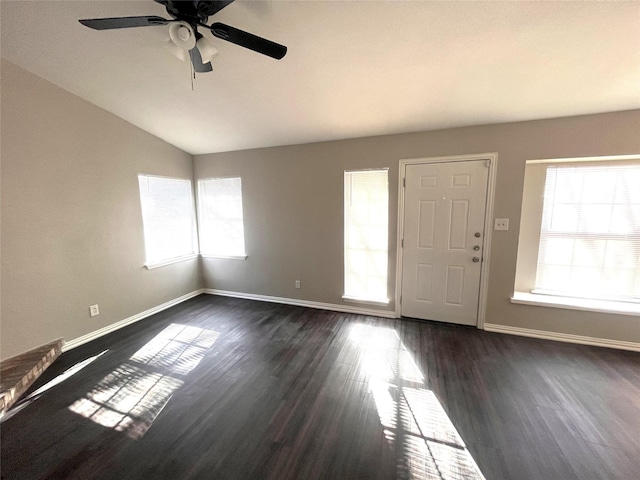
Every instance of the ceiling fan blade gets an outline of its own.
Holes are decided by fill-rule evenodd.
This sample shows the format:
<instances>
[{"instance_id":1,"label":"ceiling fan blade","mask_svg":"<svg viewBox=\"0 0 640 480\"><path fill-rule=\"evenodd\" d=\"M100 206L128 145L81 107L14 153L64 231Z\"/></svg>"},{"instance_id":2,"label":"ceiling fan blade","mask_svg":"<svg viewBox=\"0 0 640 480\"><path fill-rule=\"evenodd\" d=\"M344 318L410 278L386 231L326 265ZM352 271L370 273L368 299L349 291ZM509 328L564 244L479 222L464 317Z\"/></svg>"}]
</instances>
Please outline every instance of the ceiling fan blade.
<instances>
[{"instance_id":1,"label":"ceiling fan blade","mask_svg":"<svg viewBox=\"0 0 640 480\"><path fill-rule=\"evenodd\" d=\"M172 21L156 16L132 16L130 17L100 18L92 19L83 19L79 20L80 23L90 28L97 30L103 30L151 26L166 25Z\"/></svg>"},{"instance_id":2,"label":"ceiling fan blade","mask_svg":"<svg viewBox=\"0 0 640 480\"><path fill-rule=\"evenodd\" d=\"M267 56L277 59L282 59L287 52L287 47L255 35L221 23L214 23L209 27L214 36L227 41L249 49Z\"/></svg>"},{"instance_id":3,"label":"ceiling fan blade","mask_svg":"<svg viewBox=\"0 0 640 480\"><path fill-rule=\"evenodd\" d=\"M210 72L213 70L211 62L203 63L202 58L197 46L189 51L190 58L195 72L202 73Z\"/></svg>"}]
</instances>

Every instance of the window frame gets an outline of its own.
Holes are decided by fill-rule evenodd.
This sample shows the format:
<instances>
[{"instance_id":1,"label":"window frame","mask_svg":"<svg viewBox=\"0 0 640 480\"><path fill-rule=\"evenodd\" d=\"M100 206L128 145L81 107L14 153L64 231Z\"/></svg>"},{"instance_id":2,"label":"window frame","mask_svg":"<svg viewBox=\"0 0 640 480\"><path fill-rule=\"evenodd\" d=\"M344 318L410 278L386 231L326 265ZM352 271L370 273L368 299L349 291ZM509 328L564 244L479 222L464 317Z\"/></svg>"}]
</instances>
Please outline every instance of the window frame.
<instances>
[{"instance_id":1,"label":"window frame","mask_svg":"<svg viewBox=\"0 0 640 480\"><path fill-rule=\"evenodd\" d=\"M239 260L244 260L248 259L246 245L246 232L244 220L244 197L242 189L242 176L238 175L230 175L226 176L222 176L198 178L196 182L197 206L197 215L199 230L198 236L200 248L200 256L204 258L213 258ZM208 222L204 216L207 209L204 203L204 196L201 189L204 188L205 183L215 180L231 180L237 178L240 182L240 203L242 227L242 253L234 254L230 254L219 252L204 252L203 248L208 244L202 236L207 234L205 226Z\"/></svg>"},{"instance_id":2,"label":"window frame","mask_svg":"<svg viewBox=\"0 0 640 480\"><path fill-rule=\"evenodd\" d=\"M389 210L390 195L389 182L389 167L382 168L356 169L351 170L349 169L343 171L343 267L343 300L350 302L357 303L379 305L389 305L389 299L389 217L390 219ZM384 255L385 255L385 271L384 276L385 292L384 296L379 297L371 296L361 296L347 291L348 283L347 277L348 275L348 252L349 248L348 241L348 207L347 203L350 198L348 195L347 175L357 173L375 173L383 171L386 175L386 229ZM384 249L374 249L381 253Z\"/></svg>"},{"instance_id":3,"label":"window frame","mask_svg":"<svg viewBox=\"0 0 640 480\"><path fill-rule=\"evenodd\" d=\"M197 223L192 179L187 178L141 173L137 174L141 216L143 229L143 237L145 257L144 266L147 270L151 270L173 264L190 260L198 257ZM143 204L141 178L154 179L174 180L187 183L189 187L189 202L190 210L189 214L190 220L191 252L161 259L149 259L148 244L148 233L146 225L149 220L145 220L145 208Z\"/></svg>"},{"instance_id":4,"label":"window frame","mask_svg":"<svg viewBox=\"0 0 640 480\"><path fill-rule=\"evenodd\" d=\"M535 305L575 310L632 315L640 315L640 302L626 299L596 298L580 297L575 295L541 289L536 286L542 229L544 202L544 193L547 168L557 166L598 166L631 164L636 165L640 164L640 154L627 155L530 160L526 162L519 236L514 293L510 301L517 304ZM601 234L590 234L584 233L577 236L602 238ZM614 233L605 235L609 238L619 237Z\"/></svg>"}]
</instances>

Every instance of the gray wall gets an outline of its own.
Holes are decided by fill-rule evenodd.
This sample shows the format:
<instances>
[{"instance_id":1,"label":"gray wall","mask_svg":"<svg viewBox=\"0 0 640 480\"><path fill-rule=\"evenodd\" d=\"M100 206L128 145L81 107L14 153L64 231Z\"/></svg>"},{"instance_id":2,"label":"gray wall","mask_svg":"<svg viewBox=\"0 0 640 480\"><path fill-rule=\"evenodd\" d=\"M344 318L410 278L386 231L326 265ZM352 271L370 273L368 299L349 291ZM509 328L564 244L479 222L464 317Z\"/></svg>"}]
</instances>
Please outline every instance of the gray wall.
<instances>
[{"instance_id":1,"label":"gray wall","mask_svg":"<svg viewBox=\"0 0 640 480\"><path fill-rule=\"evenodd\" d=\"M60 337L68 341L139 313L202 287L198 261L193 260L152 270L144 269L144 247L137 174L144 173L192 179L193 172L191 156L93 105L3 60L1 72L1 220L1 358L6 358ZM89 317L89 304L100 305L100 316Z\"/></svg>"},{"instance_id":2,"label":"gray wall","mask_svg":"<svg viewBox=\"0 0 640 480\"><path fill-rule=\"evenodd\" d=\"M343 170L348 169L390 167L389 297L395 297L395 269L398 160L405 158L492 152L500 154L494 216L511 218L511 231L493 233L486 323L613 339L640 342L639 317L582 312L512 304L508 300L513 293L525 161L531 159L632 154L640 152L640 111L636 111L378 137L197 156L194 160L187 154L4 60L1 72L1 294L1 359L11 356L60 337L71 340L203 287L209 288L346 305L341 299L343 280ZM197 178L240 174L243 180L248 260L202 259L202 272L195 260L151 270L144 269L144 244L136 174L140 173L191 178L194 170ZM98 302L101 316L89 318L88 306ZM294 280L302 280L302 290L294 289ZM393 302L384 310L393 311Z\"/></svg>"},{"instance_id":3,"label":"gray wall","mask_svg":"<svg viewBox=\"0 0 640 480\"><path fill-rule=\"evenodd\" d=\"M246 232L247 260L203 259L204 288L342 304L343 266L343 173L345 169L390 167L389 297L395 298L395 286L397 206L397 179L400 159L493 152L499 155L494 217L510 218L510 231L493 232L486 323L627 341L640 342L640 318L631 316L583 312L509 303L514 287L520 214L526 160L534 159L633 154L640 153L640 110L634 111L556 119L454 129L204 155L194 157L195 178L235 175L242 176ZM302 289L296 290L293 283L297 279L302 280ZM393 302L384 310L394 310Z\"/></svg>"}]
</instances>

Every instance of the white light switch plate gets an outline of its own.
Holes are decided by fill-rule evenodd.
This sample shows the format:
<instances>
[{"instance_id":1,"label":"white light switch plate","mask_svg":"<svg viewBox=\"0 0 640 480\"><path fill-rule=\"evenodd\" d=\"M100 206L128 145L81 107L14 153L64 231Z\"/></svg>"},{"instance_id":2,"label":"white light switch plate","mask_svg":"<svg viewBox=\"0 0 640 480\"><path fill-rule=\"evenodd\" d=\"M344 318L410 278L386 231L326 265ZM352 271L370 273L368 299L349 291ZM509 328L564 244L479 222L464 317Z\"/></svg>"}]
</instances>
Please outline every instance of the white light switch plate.
<instances>
[{"instance_id":1,"label":"white light switch plate","mask_svg":"<svg viewBox=\"0 0 640 480\"><path fill-rule=\"evenodd\" d=\"M509 219L507 218L502 218L500 219L496 218L495 221L494 230L499 230L508 231L509 229Z\"/></svg>"}]
</instances>

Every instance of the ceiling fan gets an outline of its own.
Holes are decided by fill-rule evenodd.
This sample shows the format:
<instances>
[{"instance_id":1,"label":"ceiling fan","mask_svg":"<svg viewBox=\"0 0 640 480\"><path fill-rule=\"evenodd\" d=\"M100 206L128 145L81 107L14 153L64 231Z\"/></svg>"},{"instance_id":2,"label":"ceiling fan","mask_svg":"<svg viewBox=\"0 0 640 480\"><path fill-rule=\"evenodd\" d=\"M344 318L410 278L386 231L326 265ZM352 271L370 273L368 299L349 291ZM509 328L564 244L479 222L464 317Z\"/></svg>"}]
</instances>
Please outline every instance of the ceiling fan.
<instances>
[{"instance_id":1,"label":"ceiling fan","mask_svg":"<svg viewBox=\"0 0 640 480\"><path fill-rule=\"evenodd\" d=\"M166 7L167 12L173 19L171 20L156 16L137 16L106 18L86 19L78 20L81 24L96 30L106 30L124 28L169 25L169 33L171 41L178 48L178 52L188 52L194 71L202 73L212 71L211 59L217 52L215 48L202 34L198 32L198 27L206 28L216 37L278 60L283 58L287 51L287 47L228 25L217 22L207 26L208 18L231 4L234 0L153 0Z\"/></svg>"}]
</instances>

